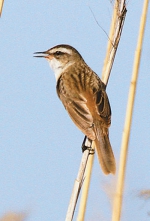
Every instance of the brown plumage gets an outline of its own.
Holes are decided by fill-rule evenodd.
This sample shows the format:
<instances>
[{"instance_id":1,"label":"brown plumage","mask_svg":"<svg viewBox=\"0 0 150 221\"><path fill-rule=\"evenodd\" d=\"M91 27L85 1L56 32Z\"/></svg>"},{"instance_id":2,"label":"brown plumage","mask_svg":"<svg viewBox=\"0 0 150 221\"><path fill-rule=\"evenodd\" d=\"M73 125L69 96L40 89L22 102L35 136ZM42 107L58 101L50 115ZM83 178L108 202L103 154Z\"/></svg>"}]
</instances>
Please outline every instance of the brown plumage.
<instances>
[{"instance_id":1,"label":"brown plumage","mask_svg":"<svg viewBox=\"0 0 150 221\"><path fill-rule=\"evenodd\" d=\"M45 57L49 62L53 70L54 70L57 82L57 93L65 108L68 112L71 118L78 128L90 139L95 142L96 150L100 164L104 173L107 174L111 173L115 173L116 168L115 161L111 146L109 139L109 134L108 129L110 125L111 121L111 110L108 98L105 90L105 86L97 75L91 69L84 61L78 51L70 46L66 45L58 45L47 51L42 53L47 54Z\"/></svg>"}]
</instances>

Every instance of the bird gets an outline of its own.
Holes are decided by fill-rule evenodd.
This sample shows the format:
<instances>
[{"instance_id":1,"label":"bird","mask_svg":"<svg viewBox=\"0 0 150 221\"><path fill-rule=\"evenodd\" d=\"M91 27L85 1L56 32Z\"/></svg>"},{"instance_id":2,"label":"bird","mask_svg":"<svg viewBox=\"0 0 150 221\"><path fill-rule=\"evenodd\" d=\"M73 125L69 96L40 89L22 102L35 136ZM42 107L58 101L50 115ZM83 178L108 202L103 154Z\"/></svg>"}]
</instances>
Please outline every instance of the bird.
<instances>
[{"instance_id":1,"label":"bird","mask_svg":"<svg viewBox=\"0 0 150 221\"><path fill-rule=\"evenodd\" d=\"M54 73L56 80L56 89L58 96L62 102L70 117L74 123L85 135L90 141L94 143L100 165L104 174L115 174L116 168L115 158L112 149L109 138L109 129L111 122L111 109L108 97L106 91L106 86L99 77L86 63L79 52L73 47L69 45L65 44L61 44L53 47L45 51L41 52L35 52L35 57L45 58L48 62L50 66Z\"/></svg>"}]
</instances>

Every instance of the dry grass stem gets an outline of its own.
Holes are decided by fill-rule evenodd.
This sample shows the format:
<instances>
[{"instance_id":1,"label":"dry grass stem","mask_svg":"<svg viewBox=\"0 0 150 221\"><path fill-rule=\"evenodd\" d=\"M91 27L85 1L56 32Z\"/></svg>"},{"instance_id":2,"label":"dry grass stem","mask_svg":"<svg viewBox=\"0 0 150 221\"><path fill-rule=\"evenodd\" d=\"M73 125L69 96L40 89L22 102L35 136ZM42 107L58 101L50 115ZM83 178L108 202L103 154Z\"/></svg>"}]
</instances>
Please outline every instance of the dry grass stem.
<instances>
[{"instance_id":1,"label":"dry grass stem","mask_svg":"<svg viewBox=\"0 0 150 221\"><path fill-rule=\"evenodd\" d=\"M73 218L74 213L76 205L81 188L82 184L83 184L84 176L85 171L89 155L90 152L88 148L87 150L85 150L82 156L82 157L78 173L77 177L75 181L72 193L69 204L67 212L65 221L71 221ZM90 148L91 148L91 141L90 143L88 139L85 140L85 145Z\"/></svg>"},{"instance_id":2,"label":"dry grass stem","mask_svg":"<svg viewBox=\"0 0 150 221\"><path fill-rule=\"evenodd\" d=\"M102 72L102 81L107 85L111 71L115 57L116 53L119 43L123 27L127 10L126 9L125 0L121 1L116 0L115 3L114 8L111 25L109 37L109 41L108 42L106 55Z\"/></svg>"},{"instance_id":3,"label":"dry grass stem","mask_svg":"<svg viewBox=\"0 0 150 221\"><path fill-rule=\"evenodd\" d=\"M0 17L1 17L3 6L4 0L0 0Z\"/></svg>"},{"instance_id":4,"label":"dry grass stem","mask_svg":"<svg viewBox=\"0 0 150 221\"><path fill-rule=\"evenodd\" d=\"M129 91L127 107L125 122L122 139L121 149L120 160L118 176L117 188L115 197L113 210L112 221L120 221L121 215L122 202L124 186L125 174L127 157L128 149L128 145L130 134L131 123L132 119L133 109L135 97L136 88L138 76L138 72L140 63L141 52L143 39L144 35L144 31L148 6L148 0L145 0L144 3L143 10L141 18L139 33L138 38L137 46L135 54L134 62L133 67L133 71L131 79L130 87Z\"/></svg>"},{"instance_id":5,"label":"dry grass stem","mask_svg":"<svg viewBox=\"0 0 150 221\"><path fill-rule=\"evenodd\" d=\"M81 221L84 220L85 212L87 203L88 193L90 182L92 170L92 166L90 165L93 165L94 155L95 154L90 154L88 160L88 161L85 172L85 177L83 185L81 198L80 203L78 214L77 221ZM94 142L92 142L92 147L93 151L95 149Z\"/></svg>"},{"instance_id":6,"label":"dry grass stem","mask_svg":"<svg viewBox=\"0 0 150 221\"><path fill-rule=\"evenodd\" d=\"M121 2L116 0L114 8L113 16L111 25L109 38L107 50L102 76L102 81L107 85L109 78L112 66L114 61L115 55L117 50L121 35L124 22L126 13L125 1L123 1ZM93 163L94 155L91 155L87 163L87 167L85 175L85 184L83 187L82 193L80 206L78 216L78 221L83 221L84 219L86 207L86 203L87 199L89 186L91 174ZM87 177L87 181L86 179Z\"/></svg>"}]
</instances>

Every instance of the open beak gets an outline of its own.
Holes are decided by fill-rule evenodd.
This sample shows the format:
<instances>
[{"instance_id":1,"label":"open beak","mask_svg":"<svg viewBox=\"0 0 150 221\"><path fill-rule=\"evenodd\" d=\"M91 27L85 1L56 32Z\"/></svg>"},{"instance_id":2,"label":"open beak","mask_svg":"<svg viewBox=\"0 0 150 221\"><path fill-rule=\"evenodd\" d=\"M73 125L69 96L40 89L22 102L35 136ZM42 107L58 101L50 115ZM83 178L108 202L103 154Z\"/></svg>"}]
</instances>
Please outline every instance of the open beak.
<instances>
[{"instance_id":1,"label":"open beak","mask_svg":"<svg viewBox=\"0 0 150 221\"><path fill-rule=\"evenodd\" d=\"M33 54L37 54L32 57L43 58L48 58L49 54L48 55L48 51L43 51L45 52L36 52Z\"/></svg>"},{"instance_id":2,"label":"open beak","mask_svg":"<svg viewBox=\"0 0 150 221\"><path fill-rule=\"evenodd\" d=\"M49 53L49 51L45 51L43 52L36 52L33 54L38 54L33 56L39 58L46 58L48 60L54 59L52 58L54 57L53 54Z\"/></svg>"}]
</instances>

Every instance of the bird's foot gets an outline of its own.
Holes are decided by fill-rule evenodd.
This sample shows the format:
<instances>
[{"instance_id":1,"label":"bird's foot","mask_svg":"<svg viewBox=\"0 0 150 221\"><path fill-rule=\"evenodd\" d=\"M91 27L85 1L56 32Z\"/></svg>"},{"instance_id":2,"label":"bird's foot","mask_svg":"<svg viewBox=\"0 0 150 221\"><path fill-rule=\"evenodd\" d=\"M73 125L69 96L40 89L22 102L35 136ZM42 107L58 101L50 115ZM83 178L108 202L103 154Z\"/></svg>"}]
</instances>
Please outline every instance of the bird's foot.
<instances>
[{"instance_id":1,"label":"bird's foot","mask_svg":"<svg viewBox=\"0 0 150 221\"><path fill-rule=\"evenodd\" d=\"M91 147L88 147L84 145L82 145L82 152L86 151L84 150L89 150L89 154L91 155L95 154L95 150Z\"/></svg>"},{"instance_id":2,"label":"bird's foot","mask_svg":"<svg viewBox=\"0 0 150 221\"><path fill-rule=\"evenodd\" d=\"M84 140L83 141L82 145L81 149L82 147L82 152L86 151L84 150L89 150L89 154L94 154L95 152L94 148L93 150L92 147L92 140L91 140L85 136Z\"/></svg>"}]
</instances>

